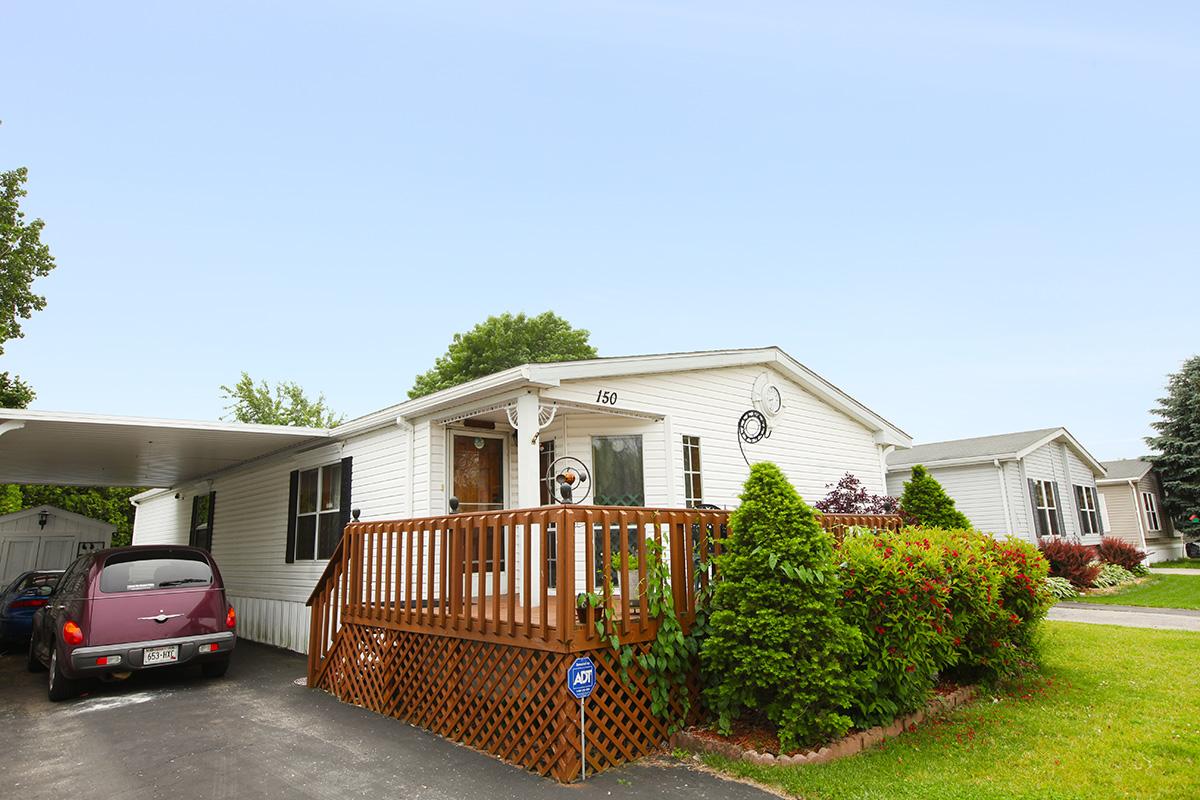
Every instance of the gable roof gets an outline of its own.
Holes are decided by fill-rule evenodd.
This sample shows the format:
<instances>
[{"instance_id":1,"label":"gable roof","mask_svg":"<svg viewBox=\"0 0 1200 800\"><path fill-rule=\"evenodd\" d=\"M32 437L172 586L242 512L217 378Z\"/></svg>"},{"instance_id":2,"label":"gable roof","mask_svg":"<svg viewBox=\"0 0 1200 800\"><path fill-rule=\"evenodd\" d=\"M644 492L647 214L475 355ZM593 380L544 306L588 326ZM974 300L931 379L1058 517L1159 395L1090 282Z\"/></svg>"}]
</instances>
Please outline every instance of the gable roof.
<instances>
[{"instance_id":1,"label":"gable roof","mask_svg":"<svg viewBox=\"0 0 1200 800\"><path fill-rule=\"evenodd\" d=\"M920 463L927 467L963 465L987 462L995 460L1015 460L1023 458L1044 445L1054 441L1063 441L1099 476L1105 475L1105 468L1065 428L1059 427L915 445L910 449L891 453L888 459L888 471L899 471Z\"/></svg>"},{"instance_id":2,"label":"gable roof","mask_svg":"<svg viewBox=\"0 0 1200 800\"><path fill-rule=\"evenodd\" d=\"M1126 482L1130 480L1139 480L1147 474L1154 467L1151 463L1142 459L1124 459L1112 461L1102 462L1108 475L1097 483L1109 483Z\"/></svg>"},{"instance_id":3,"label":"gable roof","mask_svg":"<svg viewBox=\"0 0 1200 800\"><path fill-rule=\"evenodd\" d=\"M0 483L132 486L146 488L178 486L228 468L300 446L342 441L357 434L479 400L507 400L530 388L552 388L568 380L689 371L751 365L772 367L825 402L871 430L878 444L910 447L912 437L776 347L621 357L519 366L377 411L330 429L204 421L187 421L86 414L0 409Z\"/></svg>"},{"instance_id":4,"label":"gable roof","mask_svg":"<svg viewBox=\"0 0 1200 800\"><path fill-rule=\"evenodd\" d=\"M769 366L775 368L818 397L875 432L877 442L905 447L911 446L911 437L904 431L808 368L776 346L762 348L722 350L614 357L542 364L525 364L398 404L346 422L336 430L335 436L353 435L402 418L411 419L488 396L530 387L549 388L559 386L563 381L667 373L741 366Z\"/></svg>"}]
</instances>

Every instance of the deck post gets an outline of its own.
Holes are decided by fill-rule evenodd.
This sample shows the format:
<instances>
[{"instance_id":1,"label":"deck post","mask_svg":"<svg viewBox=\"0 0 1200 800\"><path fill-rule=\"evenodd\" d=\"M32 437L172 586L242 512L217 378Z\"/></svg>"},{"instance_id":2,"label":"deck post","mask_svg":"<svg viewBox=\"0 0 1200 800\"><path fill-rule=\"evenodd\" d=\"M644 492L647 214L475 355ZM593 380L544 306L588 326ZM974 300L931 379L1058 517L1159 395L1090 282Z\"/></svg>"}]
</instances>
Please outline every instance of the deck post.
<instances>
[{"instance_id":1,"label":"deck post","mask_svg":"<svg viewBox=\"0 0 1200 800\"><path fill-rule=\"evenodd\" d=\"M538 438L540 432L539 409L539 394L531 391L518 397L516 402L517 430L516 456L517 466L517 508L532 509L540 507L540 462ZM539 525L530 537L530 552L524 555L532 565L530 590L528 596L530 604L540 604L541 592L541 564L546 531ZM525 524L533 526L533 521L527 520Z\"/></svg>"}]
</instances>

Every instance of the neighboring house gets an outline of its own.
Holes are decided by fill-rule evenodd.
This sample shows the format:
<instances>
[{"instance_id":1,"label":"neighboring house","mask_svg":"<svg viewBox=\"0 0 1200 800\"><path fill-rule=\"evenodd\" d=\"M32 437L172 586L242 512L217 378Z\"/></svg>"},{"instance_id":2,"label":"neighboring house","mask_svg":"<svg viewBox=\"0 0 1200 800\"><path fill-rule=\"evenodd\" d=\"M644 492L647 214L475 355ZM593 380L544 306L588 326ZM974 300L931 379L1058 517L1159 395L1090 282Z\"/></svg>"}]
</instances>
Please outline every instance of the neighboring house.
<instances>
[{"instance_id":1,"label":"neighboring house","mask_svg":"<svg viewBox=\"0 0 1200 800\"><path fill-rule=\"evenodd\" d=\"M1148 563L1183 557L1184 546L1169 517L1163 509L1161 485L1158 475L1150 462L1139 459L1128 459L1103 463L1108 475L1097 481L1106 535L1115 536L1146 551Z\"/></svg>"},{"instance_id":2,"label":"neighboring house","mask_svg":"<svg viewBox=\"0 0 1200 800\"><path fill-rule=\"evenodd\" d=\"M52 506L43 505L0 516L0 590L17 576L28 570L47 570L64 569L79 553L109 547L114 529L113 525Z\"/></svg>"},{"instance_id":3,"label":"neighboring house","mask_svg":"<svg viewBox=\"0 0 1200 800\"><path fill-rule=\"evenodd\" d=\"M886 451L912 444L908 435L774 347L524 365L378 411L328 430L0 412L0 479L34 483L69 473L77 483L102 471L108 484L164 487L135 496L134 543L191 543L212 549L238 613L241 636L305 652L309 633L307 601L354 508L364 521L441 515L453 512L528 508L551 503L545 475L557 458L573 457L592 478L578 490L591 492L584 503L654 507L735 506L751 462L774 461L809 502L817 501L847 471L860 477L869 492L885 491ZM552 560L555 543L534 540L531 548L544 548Z\"/></svg>"},{"instance_id":4,"label":"neighboring house","mask_svg":"<svg viewBox=\"0 0 1200 800\"><path fill-rule=\"evenodd\" d=\"M1076 538L1086 543L1098 543L1102 534L1097 481L1105 476L1104 467L1063 427L918 445L891 453L888 459L888 493L899 497L913 465L923 464L976 527L993 534L1011 533L1034 544L1042 537L1052 536Z\"/></svg>"}]
</instances>

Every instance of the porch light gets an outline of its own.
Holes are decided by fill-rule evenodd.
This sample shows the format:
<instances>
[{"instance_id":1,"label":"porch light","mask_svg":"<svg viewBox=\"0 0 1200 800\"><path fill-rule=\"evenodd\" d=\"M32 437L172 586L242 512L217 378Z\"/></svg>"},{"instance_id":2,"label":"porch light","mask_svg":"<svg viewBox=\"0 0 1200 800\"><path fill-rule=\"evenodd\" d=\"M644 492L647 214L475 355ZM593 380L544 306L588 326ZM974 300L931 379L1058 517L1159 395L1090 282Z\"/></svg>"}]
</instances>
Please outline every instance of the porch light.
<instances>
[{"instance_id":1,"label":"porch light","mask_svg":"<svg viewBox=\"0 0 1200 800\"><path fill-rule=\"evenodd\" d=\"M38 523L40 529L44 529L48 521L50 515L48 511L43 508L38 514Z\"/></svg>"},{"instance_id":2,"label":"porch light","mask_svg":"<svg viewBox=\"0 0 1200 800\"><path fill-rule=\"evenodd\" d=\"M474 447L478 450L482 450L485 445L485 440L481 437L475 437L473 440Z\"/></svg>"}]
</instances>

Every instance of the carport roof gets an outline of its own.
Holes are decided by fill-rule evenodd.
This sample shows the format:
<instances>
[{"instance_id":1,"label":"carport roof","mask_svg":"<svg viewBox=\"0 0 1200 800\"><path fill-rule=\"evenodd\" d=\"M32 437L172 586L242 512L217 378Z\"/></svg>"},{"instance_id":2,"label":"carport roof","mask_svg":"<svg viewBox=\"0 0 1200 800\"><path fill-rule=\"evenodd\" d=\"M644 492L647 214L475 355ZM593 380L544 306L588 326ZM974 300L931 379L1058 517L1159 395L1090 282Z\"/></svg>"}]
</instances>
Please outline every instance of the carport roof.
<instances>
[{"instance_id":1,"label":"carport roof","mask_svg":"<svg viewBox=\"0 0 1200 800\"><path fill-rule=\"evenodd\" d=\"M0 483L154 487L173 486L300 444L328 439L331 433L324 429L218 422L172 420L4 409L0 409Z\"/></svg>"}]
</instances>

